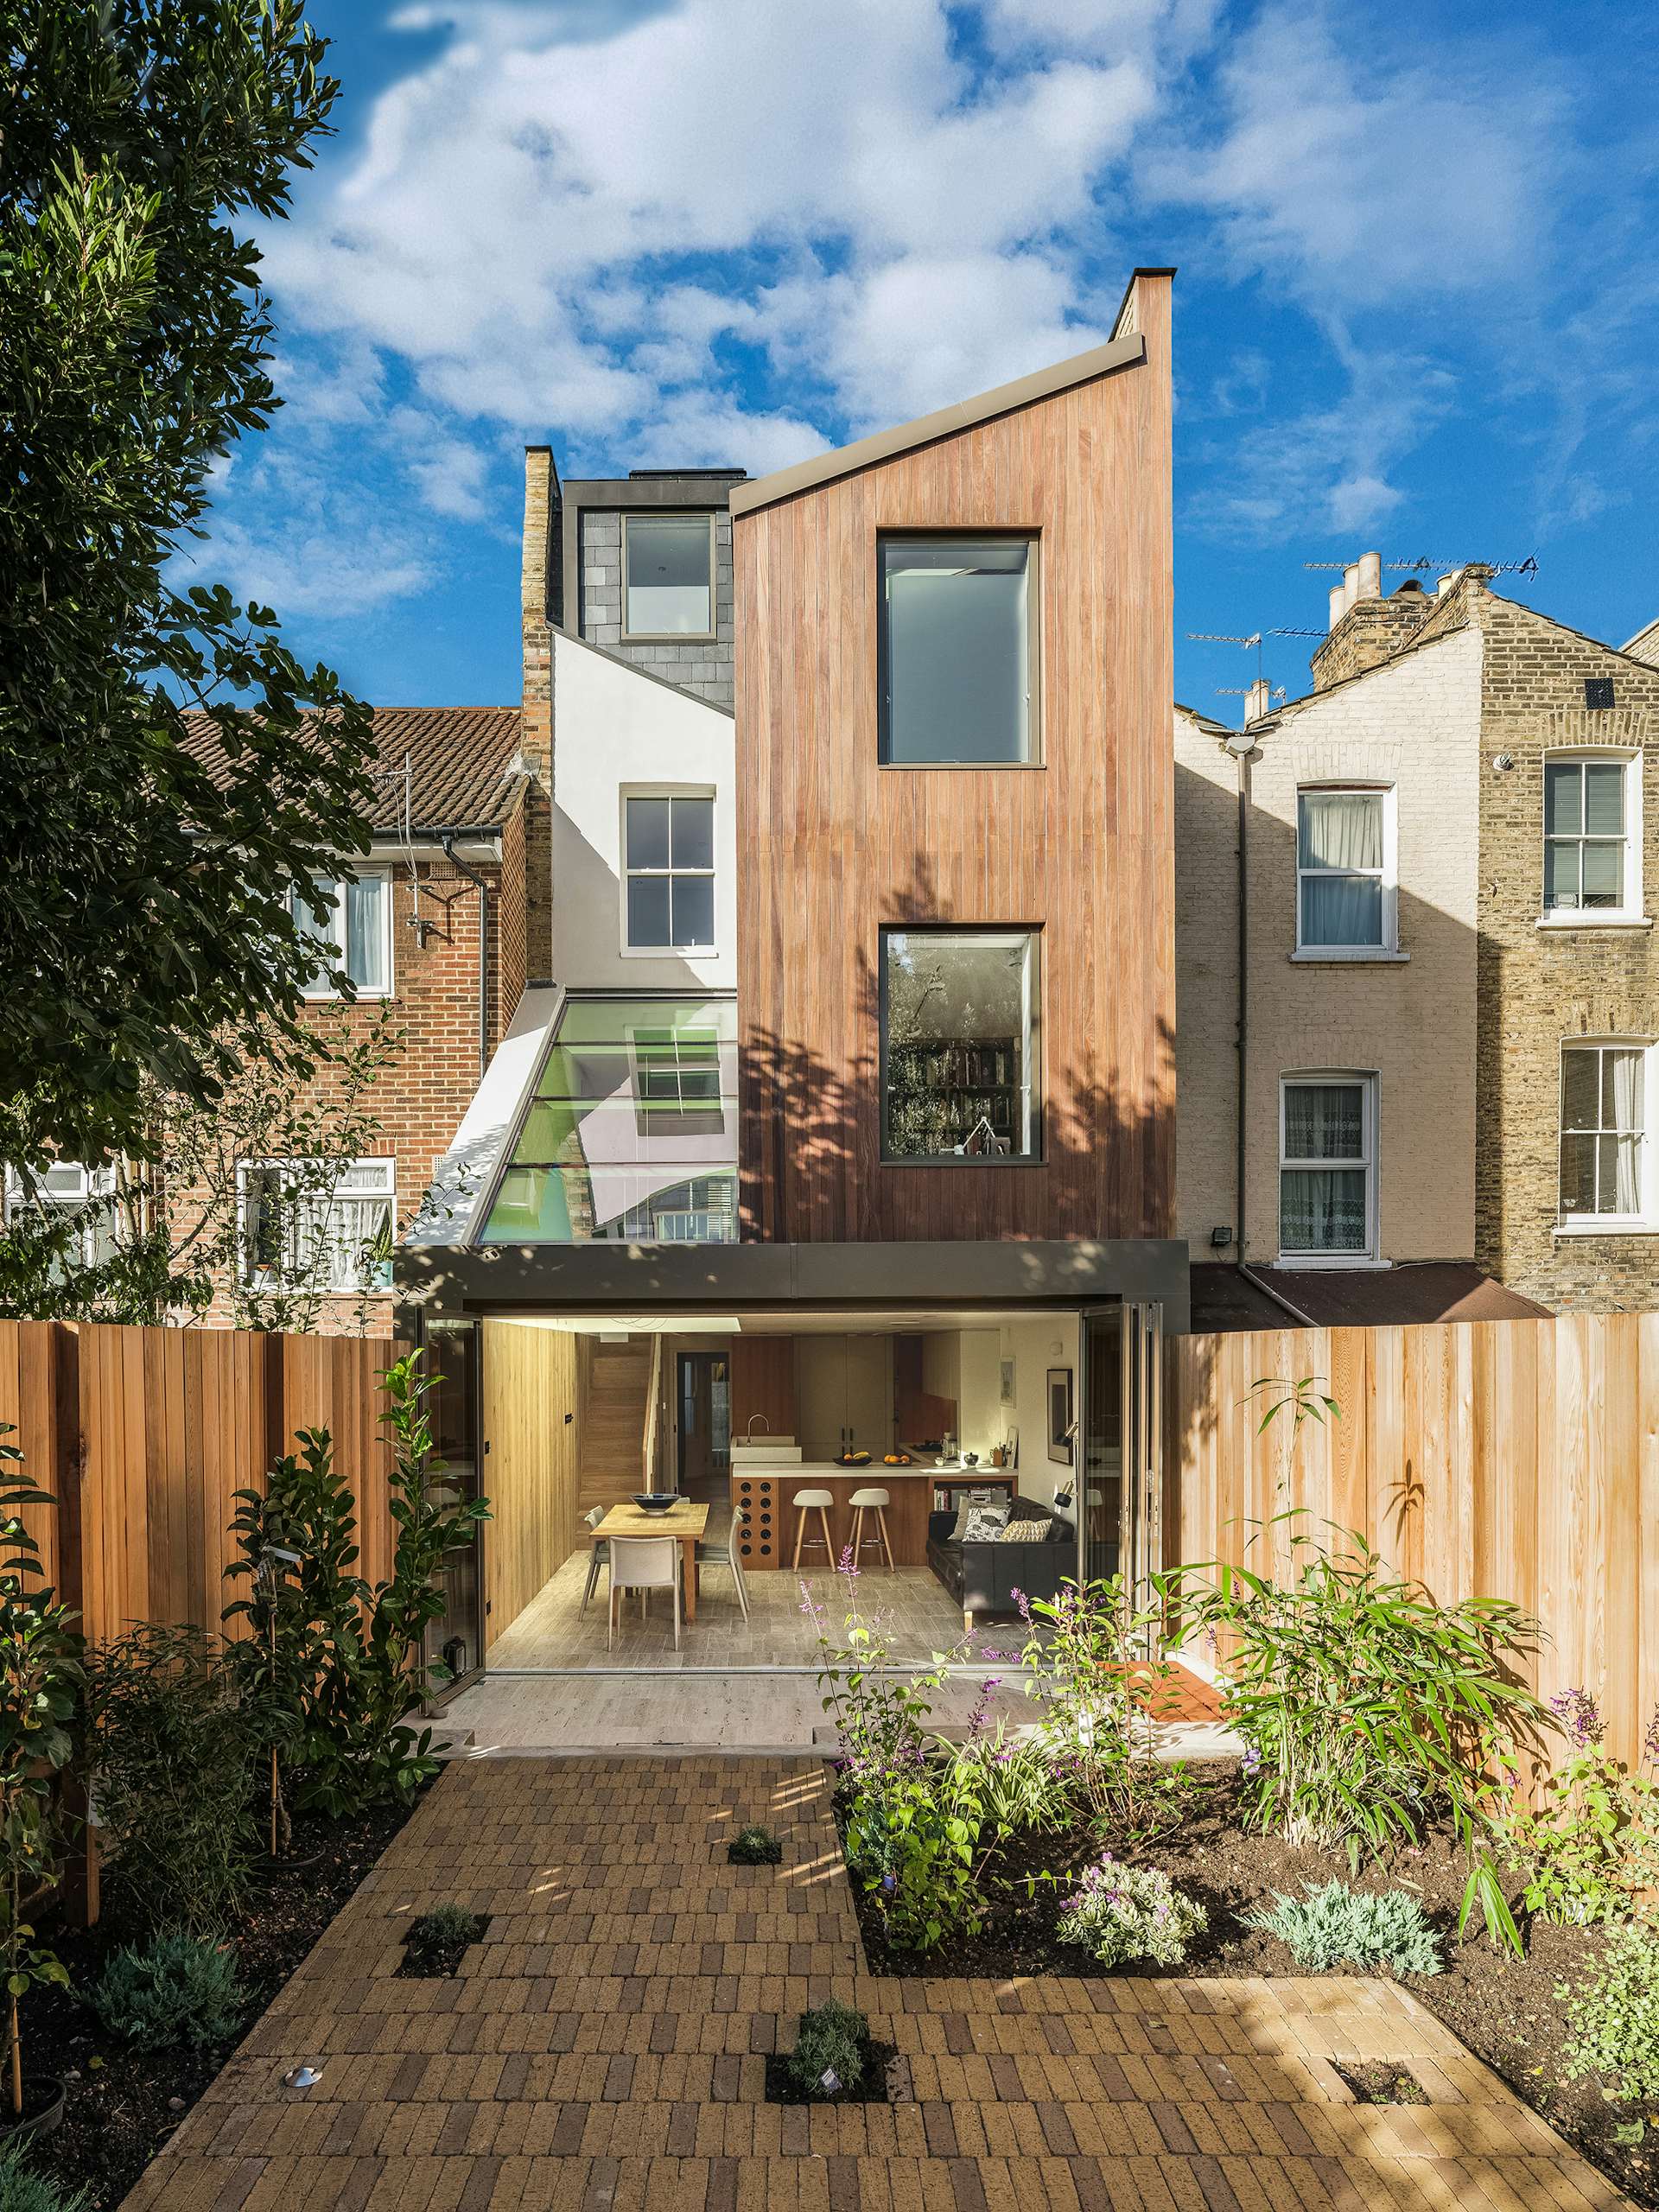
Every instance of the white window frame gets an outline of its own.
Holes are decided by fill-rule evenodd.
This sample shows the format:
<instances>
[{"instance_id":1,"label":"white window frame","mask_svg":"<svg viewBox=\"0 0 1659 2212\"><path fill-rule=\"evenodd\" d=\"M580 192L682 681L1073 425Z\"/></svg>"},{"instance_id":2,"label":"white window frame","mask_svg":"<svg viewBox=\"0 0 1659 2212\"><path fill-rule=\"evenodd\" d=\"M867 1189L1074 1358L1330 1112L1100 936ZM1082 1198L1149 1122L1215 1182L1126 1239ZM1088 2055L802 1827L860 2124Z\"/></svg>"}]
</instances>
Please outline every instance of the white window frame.
<instances>
[{"instance_id":1,"label":"white window frame","mask_svg":"<svg viewBox=\"0 0 1659 2212\"><path fill-rule=\"evenodd\" d=\"M1279 1264L1305 1269L1352 1268L1379 1265L1379 1209L1378 1078L1377 1071L1346 1070L1296 1071L1281 1075L1278 1098L1278 1174L1275 1179L1275 1237ZM1363 1249L1340 1251L1289 1251L1282 1247L1282 1178L1287 1170L1328 1169L1334 1167L1362 1168L1365 1177L1365 1243ZM1362 1096L1361 1135L1362 1157L1352 1160L1311 1160L1287 1156L1287 1095L1292 1088L1351 1084L1359 1086Z\"/></svg>"},{"instance_id":2,"label":"white window frame","mask_svg":"<svg viewBox=\"0 0 1659 2212\"><path fill-rule=\"evenodd\" d=\"M252 1264L250 1241L249 1179L254 1173L293 1171L317 1166L317 1160L291 1157L245 1159L237 1166L238 1274L243 1287L254 1292L287 1287L268 1270ZM351 1199L386 1200L389 1224L395 1235L397 1221L397 1161L389 1155L375 1155L334 1162L340 1175L372 1172L384 1179L384 1189L346 1193ZM304 1281L304 1291L325 1295L389 1297L394 1294L393 1283L339 1282L331 1279ZM325 1201L315 1192L299 1202L308 1207L333 1204L337 1192ZM291 1218L284 1224L285 1236L293 1239L298 1224ZM297 1274L297 1255L291 1253L287 1257Z\"/></svg>"},{"instance_id":3,"label":"white window frame","mask_svg":"<svg viewBox=\"0 0 1659 2212\"><path fill-rule=\"evenodd\" d=\"M1545 750L1539 787L1540 908L1537 927L1548 929L1644 928L1652 926L1645 913L1643 874L1643 753L1639 747L1574 746ZM1549 766L1611 761L1622 764L1624 769L1624 899L1618 908L1546 907L1549 849L1552 842L1544 798Z\"/></svg>"},{"instance_id":4,"label":"white window frame","mask_svg":"<svg viewBox=\"0 0 1659 2212\"><path fill-rule=\"evenodd\" d=\"M395 995L395 974L391 872L387 869L369 867L352 868L352 875L359 884L377 886L383 912L383 933L385 950L385 976L382 985L356 987L355 1000L363 1001L389 999ZM345 971L346 965L346 923L347 902L343 891L347 876L343 869L339 873L318 879L335 887L336 902L331 919L335 971ZM329 976L317 976L304 985L302 995L308 1001L341 1001L346 997ZM290 910L297 917L298 893L290 899Z\"/></svg>"},{"instance_id":5,"label":"white window frame","mask_svg":"<svg viewBox=\"0 0 1659 2212\"><path fill-rule=\"evenodd\" d=\"M4 1175L4 1216L8 1222L29 1209L43 1205L47 1213L78 1214L95 1200L112 1198L117 1183L114 1165L90 1170L76 1160L54 1160L47 1170L28 1172L35 1189L29 1188L24 1173L8 1165ZM80 1228L80 1264L93 1266L98 1257L96 1244L99 1220L95 1217L84 1220ZM73 1187L64 1185L67 1176L74 1178ZM58 1178L57 1188L52 1187L52 1178Z\"/></svg>"},{"instance_id":6,"label":"white window frame","mask_svg":"<svg viewBox=\"0 0 1659 2212\"><path fill-rule=\"evenodd\" d=\"M672 956L692 961L713 962L719 957L720 906L719 860L719 797L714 785L649 784L624 785L620 790L619 837L620 897L619 919L621 955L626 958L658 959ZM676 867L671 864L664 868L633 868L629 855L628 804L631 800L654 798L707 800L710 804L711 862L708 869ZM637 946L629 941L629 888L634 877L669 880L671 922L672 912L672 880L680 877L709 880L711 887L710 942L706 944L664 944Z\"/></svg>"},{"instance_id":7,"label":"white window frame","mask_svg":"<svg viewBox=\"0 0 1659 2212\"><path fill-rule=\"evenodd\" d=\"M1398 939L1397 829L1396 786L1363 780L1325 780L1299 783L1296 788L1294 852L1296 859L1294 958L1311 963L1390 962L1402 959ZM1349 871L1305 868L1300 863L1300 810L1304 796L1369 796L1381 798L1382 861L1380 869ZM1374 944L1349 946L1304 943L1302 891L1304 878L1329 876L1353 874L1381 880L1380 941Z\"/></svg>"},{"instance_id":8,"label":"white window frame","mask_svg":"<svg viewBox=\"0 0 1659 2212\"><path fill-rule=\"evenodd\" d=\"M631 644L709 644L718 637L718 552L715 512L709 510L650 506L621 511L620 635L622 642ZM708 542L709 626L704 631L636 631L629 626L629 560L628 540L632 525L663 521L701 520L706 524Z\"/></svg>"},{"instance_id":9,"label":"white window frame","mask_svg":"<svg viewBox=\"0 0 1659 2212\"><path fill-rule=\"evenodd\" d=\"M1563 1237L1659 1233L1659 1169L1654 1160L1654 1083L1659 1073L1659 1050L1651 1038L1643 1036L1577 1035L1561 1039L1558 1056L1556 1236ZM1634 1214L1567 1214L1561 1210L1561 1156L1567 1134L1565 1114L1566 1058L1569 1051L1592 1051L1600 1053L1609 1050L1637 1052L1642 1055L1643 1114L1639 1152L1639 1211Z\"/></svg>"}]
</instances>

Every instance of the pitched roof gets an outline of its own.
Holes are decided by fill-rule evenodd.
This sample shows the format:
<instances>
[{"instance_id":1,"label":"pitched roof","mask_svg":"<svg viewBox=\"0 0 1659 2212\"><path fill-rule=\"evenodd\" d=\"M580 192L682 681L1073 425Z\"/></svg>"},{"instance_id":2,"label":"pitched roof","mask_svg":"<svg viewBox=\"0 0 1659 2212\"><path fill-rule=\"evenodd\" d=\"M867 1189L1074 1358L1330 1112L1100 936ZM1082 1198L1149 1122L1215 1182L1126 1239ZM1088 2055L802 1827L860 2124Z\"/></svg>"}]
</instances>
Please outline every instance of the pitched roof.
<instances>
[{"instance_id":1,"label":"pitched roof","mask_svg":"<svg viewBox=\"0 0 1659 2212\"><path fill-rule=\"evenodd\" d=\"M520 779L506 773L519 743L520 709L514 707L378 707L372 711L379 763L372 814L372 830L380 836L397 833L407 825L415 830L501 825L511 812ZM220 753L217 732L209 716L195 713L187 717L186 747L213 768Z\"/></svg>"},{"instance_id":2,"label":"pitched roof","mask_svg":"<svg viewBox=\"0 0 1659 2212\"><path fill-rule=\"evenodd\" d=\"M1235 1265L1201 1263L1192 1268L1192 1327L1196 1333L1298 1326L1288 1305L1316 1327L1395 1325L1416 1323L1549 1318L1548 1310L1491 1280L1471 1262L1427 1262L1361 1269L1298 1269L1258 1265L1245 1277Z\"/></svg>"}]
</instances>

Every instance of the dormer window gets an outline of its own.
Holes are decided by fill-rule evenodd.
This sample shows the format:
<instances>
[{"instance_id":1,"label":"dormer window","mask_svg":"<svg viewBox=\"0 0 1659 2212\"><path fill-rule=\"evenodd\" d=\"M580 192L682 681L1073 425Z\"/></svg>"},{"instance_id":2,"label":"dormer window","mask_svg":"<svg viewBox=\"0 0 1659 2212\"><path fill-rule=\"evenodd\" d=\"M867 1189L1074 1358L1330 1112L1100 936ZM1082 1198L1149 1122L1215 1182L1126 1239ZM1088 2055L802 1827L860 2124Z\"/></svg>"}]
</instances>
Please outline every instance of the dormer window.
<instances>
[{"instance_id":1,"label":"dormer window","mask_svg":"<svg viewBox=\"0 0 1659 2212\"><path fill-rule=\"evenodd\" d=\"M630 640L646 639L708 639L714 634L714 518L710 513L684 514L630 513L624 519L624 636Z\"/></svg>"}]
</instances>

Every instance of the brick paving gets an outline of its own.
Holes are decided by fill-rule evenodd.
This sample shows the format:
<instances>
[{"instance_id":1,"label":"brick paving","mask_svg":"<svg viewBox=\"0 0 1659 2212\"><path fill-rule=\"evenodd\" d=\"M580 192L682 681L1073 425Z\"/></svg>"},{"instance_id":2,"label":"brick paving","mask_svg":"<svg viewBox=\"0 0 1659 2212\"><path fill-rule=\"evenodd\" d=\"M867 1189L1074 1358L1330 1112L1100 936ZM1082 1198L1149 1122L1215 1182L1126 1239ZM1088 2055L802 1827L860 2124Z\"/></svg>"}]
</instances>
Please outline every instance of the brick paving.
<instances>
[{"instance_id":1,"label":"brick paving","mask_svg":"<svg viewBox=\"0 0 1659 2212\"><path fill-rule=\"evenodd\" d=\"M890 1980L868 1975L830 1812L826 1769L814 1759L690 1756L484 1760L453 1765L125 2202L127 2212L1401 2212L1410 2207L1573 2212L1626 2202L1405 1993L1382 1981ZM833 1994L858 2005L901 2056L899 2102L810 2109L765 2102L766 2054L790 2044L797 2013ZM397 1979L401 1930L413 1915L448 1899L493 1918L454 1980ZM1354 2103L1330 2062L1352 2056L1405 2060L1431 2095L1425 2107L1376 2108ZM754 1818L784 1836L780 1868L731 1868L723 1848L734 1827ZM321 2063L318 2087L290 2092L280 2075L301 2057Z\"/></svg>"}]
</instances>

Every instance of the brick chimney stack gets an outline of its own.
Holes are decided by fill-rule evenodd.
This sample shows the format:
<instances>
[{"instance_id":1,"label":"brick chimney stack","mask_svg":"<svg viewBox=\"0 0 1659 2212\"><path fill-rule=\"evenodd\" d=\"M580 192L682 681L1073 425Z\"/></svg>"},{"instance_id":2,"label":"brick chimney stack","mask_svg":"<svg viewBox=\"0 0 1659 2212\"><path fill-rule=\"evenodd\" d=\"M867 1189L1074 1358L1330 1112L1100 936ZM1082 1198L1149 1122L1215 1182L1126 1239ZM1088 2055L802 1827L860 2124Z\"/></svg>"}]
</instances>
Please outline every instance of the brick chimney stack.
<instances>
[{"instance_id":1,"label":"brick chimney stack","mask_svg":"<svg viewBox=\"0 0 1659 2212\"><path fill-rule=\"evenodd\" d=\"M1372 550L1345 569L1342 584L1332 588L1330 596L1330 634L1310 662L1316 691L1388 661L1414 632L1433 603L1415 578L1409 578L1388 598L1382 597L1381 555Z\"/></svg>"},{"instance_id":2,"label":"brick chimney stack","mask_svg":"<svg viewBox=\"0 0 1659 2212\"><path fill-rule=\"evenodd\" d=\"M547 977L551 969L551 865L550 800L553 771L552 620L558 601L562 493L550 447L533 446L525 448L525 492L521 563L522 686L520 750L531 776L518 824L524 841L521 864L524 871L524 973L531 981Z\"/></svg>"}]
</instances>

